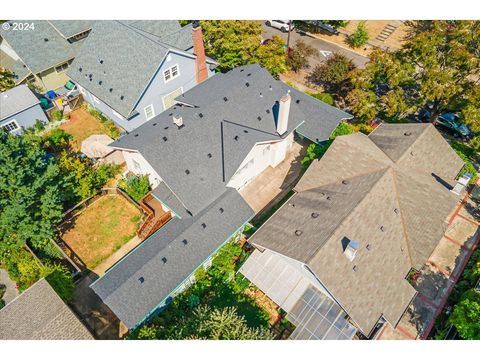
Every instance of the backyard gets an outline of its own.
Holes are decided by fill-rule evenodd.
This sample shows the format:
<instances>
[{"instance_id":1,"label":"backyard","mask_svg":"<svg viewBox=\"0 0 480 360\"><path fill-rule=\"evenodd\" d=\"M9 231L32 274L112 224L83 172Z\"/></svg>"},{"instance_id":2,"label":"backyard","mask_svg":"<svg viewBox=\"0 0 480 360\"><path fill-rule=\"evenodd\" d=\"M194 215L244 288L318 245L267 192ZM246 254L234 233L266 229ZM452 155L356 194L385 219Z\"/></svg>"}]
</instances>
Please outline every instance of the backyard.
<instances>
[{"instance_id":1,"label":"backyard","mask_svg":"<svg viewBox=\"0 0 480 360\"><path fill-rule=\"evenodd\" d=\"M183 339L200 337L205 338L215 338L210 334L197 334L198 322L202 322L202 309L213 312L217 310L233 309L249 331L257 332L255 338L276 338L281 336L282 330L288 328L289 324L281 315L277 306L268 298L259 296L255 287L243 275L235 273L250 254L244 250L241 244L231 240L217 254L212 262L212 266L207 270L201 268L195 273L196 281L191 287L176 297L166 310L153 319L150 324L139 329L130 335L130 339ZM227 329L222 336L232 339L238 339L244 337L229 337ZM211 322L206 328L212 327ZM276 331L272 332L272 326Z\"/></svg>"},{"instance_id":2,"label":"backyard","mask_svg":"<svg viewBox=\"0 0 480 360\"><path fill-rule=\"evenodd\" d=\"M82 212L60 226L62 240L69 246L91 271L95 268L135 236L142 219L141 211L121 195L115 194L110 194L101 197L88 207Z\"/></svg>"},{"instance_id":3,"label":"backyard","mask_svg":"<svg viewBox=\"0 0 480 360\"><path fill-rule=\"evenodd\" d=\"M117 138L121 130L114 125L112 121L105 118L97 112L91 109L90 110L85 106L71 112L68 120L64 123L60 125L60 129L73 136L73 138L70 143L74 151L79 151L83 140L94 134L105 134L109 136L113 139Z\"/></svg>"}]
</instances>

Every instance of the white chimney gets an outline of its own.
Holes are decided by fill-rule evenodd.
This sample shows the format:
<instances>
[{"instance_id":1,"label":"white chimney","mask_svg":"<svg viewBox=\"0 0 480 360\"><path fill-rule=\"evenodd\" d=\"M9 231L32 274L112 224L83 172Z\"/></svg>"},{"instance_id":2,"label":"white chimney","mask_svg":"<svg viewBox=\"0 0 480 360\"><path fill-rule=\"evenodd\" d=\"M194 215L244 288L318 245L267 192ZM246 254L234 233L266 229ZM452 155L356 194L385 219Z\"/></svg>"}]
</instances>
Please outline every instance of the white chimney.
<instances>
[{"instance_id":1,"label":"white chimney","mask_svg":"<svg viewBox=\"0 0 480 360\"><path fill-rule=\"evenodd\" d=\"M288 121L291 101L290 90L289 90L286 95L282 96L280 100L279 111L277 122L277 134L282 135L287 131L288 127Z\"/></svg>"},{"instance_id":2,"label":"white chimney","mask_svg":"<svg viewBox=\"0 0 480 360\"><path fill-rule=\"evenodd\" d=\"M353 240L350 240L346 246L344 252L345 256L351 261L353 261L356 255L357 251L359 247L359 243Z\"/></svg>"},{"instance_id":3,"label":"white chimney","mask_svg":"<svg viewBox=\"0 0 480 360\"><path fill-rule=\"evenodd\" d=\"M183 126L183 118L181 116L177 115L173 115L173 120L174 124L176 124L179 128Z\"/></svg>"}]
</instances>

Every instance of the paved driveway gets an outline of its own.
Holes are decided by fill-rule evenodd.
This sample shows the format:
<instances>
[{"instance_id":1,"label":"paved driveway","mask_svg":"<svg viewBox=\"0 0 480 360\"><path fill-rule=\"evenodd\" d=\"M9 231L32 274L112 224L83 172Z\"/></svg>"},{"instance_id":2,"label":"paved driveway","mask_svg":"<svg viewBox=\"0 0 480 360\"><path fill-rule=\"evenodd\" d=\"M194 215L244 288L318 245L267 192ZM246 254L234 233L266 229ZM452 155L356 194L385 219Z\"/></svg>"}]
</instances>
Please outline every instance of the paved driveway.
<instances>
[{"instance_id":1,"label":"paved driveway","mask_svg":"<svg viewBox=\"0 0 480 360\"><path fill-rule=\"evenodd\" d=\"M467 193L464 198L460 201L448 220L448 226L444 236L430 257L428 261L420 271L420 275L413 285L418 292L416 297L403 316L395 329L387 323L376 338L386 340L401 339L426 339L431 331L436 318L441 312L454 286L458 280L470 256L478 245L480 238L479 224L470 213L472 202Z\"/></svg>"},{"instance_id":2,"label":"paved driveway","mask_svg":"<svg viewBox=\"0 0 480 360\"><path fill-rule=\"evenodd\" d=\"M309 63L312 68L316 65L325 61L332 53L337 52L343 54L347 57L350 58L357 67L363 68L369 59L366 57L335 44L327 41L298 33L294 29L290 35L290 47L294 47L295 43L298 39L302 39L306 43L317 49L319 51L319 55L314 57L309 57ZM264 39L271 38L274 36L281 36L287 42L287 34L280 31L274 28L266 26L264 21L262 21L262 27L264 31L263 37Z\"/></svg>"}]
</instances>

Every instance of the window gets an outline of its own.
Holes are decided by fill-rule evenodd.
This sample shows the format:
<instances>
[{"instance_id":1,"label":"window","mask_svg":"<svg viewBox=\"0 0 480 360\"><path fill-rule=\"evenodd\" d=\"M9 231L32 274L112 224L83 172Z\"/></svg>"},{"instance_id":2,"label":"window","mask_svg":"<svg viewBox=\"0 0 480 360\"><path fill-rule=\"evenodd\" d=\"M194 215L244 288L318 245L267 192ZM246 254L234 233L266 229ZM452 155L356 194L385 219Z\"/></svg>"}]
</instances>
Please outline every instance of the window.
<instances>
[{"instance_id":1,"label":"window","mask_svg":"<svg viewBox=\"0 0 480 360\"><path fill-rule=\"evenodd\" d=\"M63 72L68 69L69 65L69 63L67 62L65 63L60 65L56 67L55 66L55 71L58 73Z\"/></svg>"},{"instance_id":2,"label":"window","mask_svg":"<svg viewBox=\"0 0 480 360\"><path fill-rule=\"evenodd\" d=\"M151 119L155 116L154 109L153 105L151 104L144 108L145 116L146 116L146 120L150 120Z\"/></svg>"},{"instance_id":3,"label":"window","mask_svg":"<svg viewBox=\"0 0 480 360\"><path fill-rule=\"evenodd\" d=\"M169 68L164 71L164 80L166 84L168 82L179 76L179 69L178 65L175 65Z\"/></svg>"},{"instance_id":4,"label":"window","mask_svg":"<svg viewBox=\"0 0 480 360\"><path fill-rule=\"evenodd\" d=\"M0 126L5 130L10 133L15 131L19 129L18 122L17 124L16 120L13 120L3 125Z\"/></svg>"},{"instance_id":5,"label":"window","mask_svg":"<svg viewBox=\"0 0 480 360\"><path fill-rule=\"evenodd\" d=\"M163 101L164 109L166 109L172 107L176 103L174 99L183 94L183 88L181 87L177 89L163 97Z\"/></svg>"}]
</instances>

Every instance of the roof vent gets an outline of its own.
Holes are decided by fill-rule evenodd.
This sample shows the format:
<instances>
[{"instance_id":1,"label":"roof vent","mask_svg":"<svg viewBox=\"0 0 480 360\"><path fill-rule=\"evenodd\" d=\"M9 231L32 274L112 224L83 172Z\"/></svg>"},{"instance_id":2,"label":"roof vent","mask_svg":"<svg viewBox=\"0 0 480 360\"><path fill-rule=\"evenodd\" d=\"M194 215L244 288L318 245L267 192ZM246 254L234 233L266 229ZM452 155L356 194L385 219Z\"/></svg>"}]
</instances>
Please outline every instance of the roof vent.
<instances>
[{"instance_id":1,"label":"roof vent","mask_svg":"<svg viewBox=\"0 0 480 360\"><path fill-rule=\"evenodd\" d=\"M121 94L120 99L123 100L124 98L123 94L122 96Z\"/></svg>"},{"instance_id":2,"label":"roof vent","mask_svg":"<svg viewBox=\"0 0 480 360\"><path fill-rule=\"evenodd\" d=\"M246 82L245 86L246 84L246 87L248 87L250 86L249 82Z\"/></svg>"},{"instance_id":3,"label":"roof vent","mask_svg":"<svg viewBox=\"0 0 480 360\"><path fill-rule=\"evenodd\" d=\"M152 124L152 126L156 126L158 124L156 122Z\"/></svg>"},{"instance_id":4,"label":"roof vent","mask_svg":"<svg viewBox=\"0 0 480 360\"><path fill-rule=\"evenodd\" d=\"M349 183L348 180L344 180L343 179L342 184L347 185Z\"/></svg>"},{"instance_id":5,"label":"roof vent","mask_svg":"<svg viewBox=\"0 0 480 360\"><path fill-rule=\"evenodd\" d=\"M249 73L248 72L247 77L251 76L251 73Z\"/></svg>"},{"instance_id":6,"label":"roof vent","mask_svg":"<svg viewBox=\"0 0 480 360\"><path fill-rule=\"evenodd\" d=\"M245 69L240 69L240 72L243 72L244 70Z\"/></svg>"},{"instance_id":7,"label":"roof vent","mask_svg":"<svg viewBox=\"0 0 480 360\"><path fill-rule=\"evenodd\" d=\"M243 130L244 133L248 133L248 130Z\"/></svg>"},{"instance_id":8,"label":"roof vent","mask_svg":"<svg viewBox=\"0 0 480 360\"><path fill-rule=\"evenodd\" d=\"M180 128L183 126L183 119L182 117L178 115L174 115L173 118L173 123L177 125L179 129Z\"/></svg>"},{"instance_id":9,"label":"roof vent","mask_svg":"<svg viewBox=\"0 0 480 360\"><path fill-rule=\"evenodd\" d=\"M224 209L223 208L219 208L220 213L223 213L224 211Z\"/></svg>"},{"instance_id":10,"label":"roof vent","mask_svg":"<svg viewBox=\"0 0 480 360\"><path fill-rule=\"evenodd\" d=\"M314 211L311 215L312 218L318 218L319 214L315 212Z\"/></svg>"},{"instance_id":11,"label":"roof vent","mask_svg":"<svg viewBox=\"0 0 480 360\"><path fill-rule=\"evenodd\" d=\"M258 116L257 119L259 121L263 120L262 119L261 116Z\"/></svg>"},{"instance_id":12,"label":"roof vent","mask_svg":"<svg viewBox=\"0 0 480 360\"><path fill-rule=\"evenodd\" d=\"M263 97L263 95L261 91L260 93L260 97Z\"/></svg>"},{"instance_id":13,"label":"roof vent","mask_svg":"<svg viewBox=\"0 0 480 360\"><path fill-rule=\"evenodd\" d=\"M399 214L399 209L398 208L394 208L394 212L395 214Z\"/></svg>"},{"instance_id":14,"label":"roof vent","mask_svg":"<svg viewBox=\"0 0 480 360\"><path fill-rule=\"evenodd\" d=\"M201 225L204 230L206 228L206 224L204 223L201 224Z\"/></svg>"},{"instance_id":15,"label":"roof vent","mask_svg":"<svg viewBox=\"0 0 480 360\"><path fill-rule=\"evenodd\" d=\"M164 258L163 256L162 261L165 265L167 262L167 258L165 257Z\"/></svg>"},{"instance_id":16,"label":"roof vent","mask_svg":"<svg viewBox=\"0 0 480 360\"><path fill-rule=\"evenodd\" d=\"M228 100L228 98L227 97L223 97L223 99L226 103Z\"/></svg>"},{"instance_id":17,"label":"roof vent","mask_svg":"<svg viewBox=\"0 0 480 360\"><path fill-rule=\"evenodd\" d=\"M366 248L369 252L371 249L371 245L369 244L368 245L367 243Z\"/></svg>"},{"instance_id":18,"label":"roof vent","mask_svg":"<svg viewBox=\"0 0 480 360\"><path fill-rule=\"evenodd\" d=\"M140 135L137 133L133 135L135 136L133 137L138 137Z\"/></svg>"},{"instance_id":19,"label":"roof vent","mask_svg":"<svg viewBox=\"0 0 480 360\"><path fill-rule=\"evenodd\" d=\"M270 110L268 109L266 109L266 113L269 114L270 114Z\"/></svg>"},{"instance_id":20,"label":"roof vent","mask_svg":"<svg viewBox=\"0 0 480 360\"><path fill-rule=\"evenodd\" d=\"M327 200L331 200L331 197L329 196L326 197Z\"/></svg>"},{"instance_id":21,"label":"roof vent","mask_svg":"<svg viewBox=\"0 0 480 360\"><path fill-rule=\"evenodd\" d=\"M48 42L50 40L48 38L44 38L44 42Z\"/></svg>"},{"instance_id":22,"label":"roof vent","mask_svg":"<svg viewBox=\"0 0 480 360\"><path fill-rule=\"evenodd\" d=\"M295 235L297 236L301 236L303 233L303 231L301 230L295 230Z\"/></svg>"},{"instance_id":23,"label":"roof vent","mask_svg":"<svg viewBox=\"0 0 480 360\"><path fill-rule=\"evenodd\" d=\"M345 247L344 250L344 254L347 258L349 261L353 261L359 248L359 243L356 241L352 240L348 240L348 242Z\"/></svg>"},{"instance_id":24,"label":"roof vent","mask_svg":"<svg viewBox=\"0 0 480 360\"><path fill-rule=\"evenodd\" d=\"M272 90L272 86L270 84L269 86L269 90Z\"/></svg>"},{"instance_id":25,"label":"roof vent","mask_svg":"<svg viewBox=\"0 0 480 360\"><path fill-rule=\"evenodd\" d=\"M383 232L385 232L385 228L382 224L382 226L380 226L380 230Z\"/></svg>"},{"instance_id":26,"label":"roof vent","mask_svg":"<svg viewBox=\"0 0 480 360\"><path fill-rule=\"evenodd\" d=\"M237 134L234 138L235 141L238 141L239 140L239 136Z\"/></svg>"},{"instance_id":27,"label":"roof vent","mask_svg":"<svg viewBox=\"0 0 480 360\"><path fill-rule=\"evenodd\" d=\"M80 71L78 72L83 72L81 71L83 70L81 66L78 70Z\"/></svg>"},{"instance_id":28,"label":"roof vent","mask_svg":"<svg viewBox=\"0 0 480 360\"><path fill-rule=\"evenodd\" d=\"M405 131L404 136L408 136L407 137L412 135L412 132L406 132Z\"/></svg>"},{"instance_id":29,"label":"roof vent","mask_svg":"<svg viewBox=\"0 0 480 360\"><path fill-rule=\"evenodd\" d=\"M353 267L353 271L356 272L357 272L358 268L357 265L354 265Z\"/></svg>"},{"instance_id":30,"label":"roof vent","mask_svg":"<svg viewBox=\"0 0 480 360\"><path fill-rule=\"evenodd\" d=\"M104 61L102 60L98 61L101 63L99 64L103 64Z\"/></svg>"},{"instance_id":31,"label":"roof vent","mask_svg":"<svg viewBox=\"0 0 480 360\"><path fill-rule=\"evenodd\" d=\"M295 102L297 103L295 104L299 104L300 102L300 100L298 98Z\"/></svg>"},{"instance_id":32,"label":"roof vent","mask_svg":"<svg viewBox=\"0 0 480 360\"><path fill-rule=\"evenodd\" d=\"M191 172L187 169L186 168L185 172L188 176L190 173Z\"/></svg>"},{"instance_id":33,"label":"roof vent","mask_svg":"<svg viewBox=\"0 0 480 360\"><path fill-rule=\"evenodd\" d=\"M168 130L168 128L170 127L166 126L165 125L164 130Z\"/></svg>"},{"instance_id":34,"label":"roof vent","mask_svg":"<svg viewBox=\"0 0 480 360\"><path fill-rule=\"evenodd\" d=\"M102 85L102 81L98 81L100 82L97 84Z\"/></svg>"},{"instance_id":35,"label":"roof vent","mask_svg":"<svg viewBox=\"0 0 480 360\"><path fill-rule=\"evenodd\" d=\"M183 239L182 242L185 246L186 245L188 244L188 241L185 239Z\"/></svg>"},{"instance_id":36,"label":"roof vent","mask_svg":"<svg viewBox=\"0 0 480 360\"><path fill-rule=\"evenodd\" d=\"M208 153L207 156L208 158L212 158L212 154L210 153Z\"/></svg>"},{"instance_id":37,"label":"roof vent","mask_svg":"<svg viewBox=\"0 0 480 360\"><path fill-rule=\"evenodd\" d=\"M141 277L137 280L139 280L139 282L143 284L144 282L144 277Z\"/></svg>"},{"instance_id":38,"label":"roof vent","mask_svg":"<svg viewBox=\"0 0 480 360\"><path fill-rule=\"evenodd\" d=\"M113 88L109 88L109 92L112 92L113 90Z\"/></svg>"},{"instance_id":39,"label":"roof vent","mask_svg":"<svg viewBox=\"0 0 480 360\"><path fill-rule=\"evenodd\" d=\"M199 113L198 116L201 118L203 118L203 113Z\"/></svg>"},{"instance_id":40,"label":"roof vent","mask_svg":"<svg viewBox=\"0 0 480 360\"><path fill-rule=\"evenodd\" d=\"M165 136L162 138L164 142L165 142L169 139Z\"/></svg>"}]
</instances>

